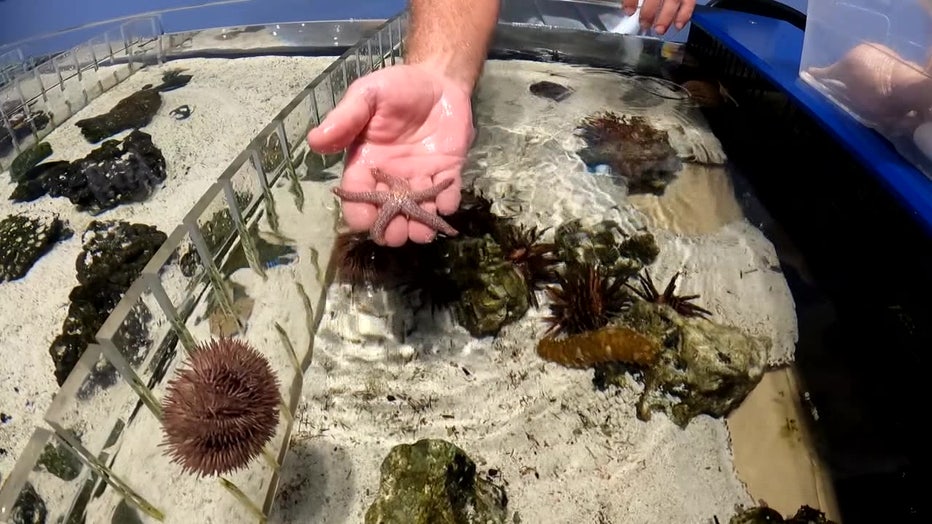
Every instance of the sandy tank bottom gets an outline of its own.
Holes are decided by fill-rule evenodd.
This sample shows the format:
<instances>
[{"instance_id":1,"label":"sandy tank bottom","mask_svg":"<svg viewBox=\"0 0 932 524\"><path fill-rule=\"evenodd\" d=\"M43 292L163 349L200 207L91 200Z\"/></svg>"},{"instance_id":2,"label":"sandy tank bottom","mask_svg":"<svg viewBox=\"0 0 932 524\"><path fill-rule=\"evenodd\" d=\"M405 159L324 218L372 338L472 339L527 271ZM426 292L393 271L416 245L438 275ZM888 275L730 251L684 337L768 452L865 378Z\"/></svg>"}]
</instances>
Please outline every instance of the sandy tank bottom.
<instances>
[{"instance_id":1,"label":"sandy tank bottom","mask_svg":"<svg viewBox=\"0 0 932 524\"><path fill-rule=\"evenodd\" d=\"M271 522L361 523L379 488L380 464L393 446L429 437L445 439L459 446L476 461L481 474L494 475L504 483L515 523L634 523L727 521L738 505L754 505L756 500L736 471L729 428L724 420L699 415L683 430L659 412L647 423L636 418L634 406L640 386L596 392L590 371L572 370L541 360L534 348L546 329L547 298L539 292L541 305L494 337L475 339L447 315L400 306L394 293L335 284L330 288L299 410ZM512 216L525 225L554 228L568 219L615 220L628 232L645 226L656 237L661 253L649 270L661 284L682 269L679 293L697 295L716 321L771 340L770 364L791 363L797 337L796 309L773 246L745 216L736 198L720 144L696 113L660 84L567 65L490 61L479 87L476 115L478 134L463 181L492 201L495 214ZM591 174L575 153L582 144L573 131L584 117L604 110L647 117L653 126L667 131L680 158L689 159L663 196L630 195L607 177ZM573 95L560 102L530 95L528 86L543 79L572 87ZM802 503L819 503L794 497L790 514Z\"/></svg>"},{"instance_id":2,"label":"sandy tank bottom","mask_svg":"<svg viewBox=\"0 0 932 524\"><path fill-rule=\"evenodd\" d=\"M14 189L7 172L0 177L0 216L21 212L44 218L57 213L76 234L39 259L24 278L0 284L0 338L3 342L3 357L0 361L0 410L5 416L0 428L0 476L7 476L36 424L43 424L42 417L57 389L48 348L59 333L67 313L69 292L78 283L75 276L75 260L81 250L81 235L92 220L122 220L155 226L168 235L234 158L290 99L333 61L331 57L254 57L237 59L185 59L143 69L99 97L45 138L54 151L49 160L76 160L100 145L87 143L73 122L104 113L120 100L148 84L158 85L164 72L179 68L194 76L187 86L161 94L163 102L151 123L144 128L165 157L168 177L146 202L124 205L96 216L77 211L66 198L43 197L31 203L14 203L6 198ZM191 109L190 118L176 121L169 113L183 104ZM129 132L123 132L111 138L121 139Z\"/></svg>"}]
</instances>

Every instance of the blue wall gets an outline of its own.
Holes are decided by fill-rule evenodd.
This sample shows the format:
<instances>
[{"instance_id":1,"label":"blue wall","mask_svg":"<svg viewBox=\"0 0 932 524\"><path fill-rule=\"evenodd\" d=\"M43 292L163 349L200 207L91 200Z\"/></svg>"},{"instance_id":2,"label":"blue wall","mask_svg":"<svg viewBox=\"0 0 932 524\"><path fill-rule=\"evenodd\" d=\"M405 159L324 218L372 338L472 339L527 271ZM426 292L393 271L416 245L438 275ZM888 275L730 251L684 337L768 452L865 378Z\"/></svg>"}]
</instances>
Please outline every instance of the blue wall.
<instances>
[{"instance_id":1,"label":"blue wall","mask_svg":"<svg viewBox=\"0 0 932 524\"><path fill-rule=\"evenodd\" d=\"M331 20L357 18L387 18L403 8L407 0L141 0L0 0L0 46L62 31L95 24L85 30L72 32L75 44L88 39L116 25L105 21L151 12L195 6L202 6L193 10L178 10L162 15L164 29L169 32L238 25L317 20ZM780 0L804 12L807 0ZM709 0L697 0L702 5Z\"/></svg>"}]
</instances>

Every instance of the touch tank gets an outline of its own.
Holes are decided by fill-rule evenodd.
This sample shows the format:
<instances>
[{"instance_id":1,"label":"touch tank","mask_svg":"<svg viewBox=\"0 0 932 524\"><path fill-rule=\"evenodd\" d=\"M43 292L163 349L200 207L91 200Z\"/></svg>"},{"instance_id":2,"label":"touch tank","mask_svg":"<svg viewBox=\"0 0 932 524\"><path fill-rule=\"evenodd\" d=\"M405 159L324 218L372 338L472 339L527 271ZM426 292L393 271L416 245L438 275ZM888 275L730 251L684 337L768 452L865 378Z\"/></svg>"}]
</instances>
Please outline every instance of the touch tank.
<instances>
[{"instance_id":1,"label":"touch tank","mask_svg":"<svg viewBox=\"0 0 932 524\"><path fill-rule=\"evenodd\" d=\"M477 136L464 176L464 205L448 220L460 233L425 246L385 249L344 230L332 189L338 185L342 158L308 152L303 137L332 108L355 77L404 59L405 13L380 24L250 26L126 40L126 66L136 64L123 81L91 97L84 88L85 108L16 138L6 168L20 174L11 190L29 196L6 202L5 242L41 249L6 250L2 301L22 310L15 318L4 314L3 340L26 360L4 359L3 377L18 390L9 407L16 429L4 440L0 517L10 522L781 522L840 522L831 479L816 445L808 394L794 364L800 333L793 287L783 269L794 252L761 219L763 207L707 122L708 111L737 105L731 93L697 66L683 44L576 29L502 22L474 103ZM338 58L309 35L363 34ZM8 84L25 114L38 113L16 89L25 81ZM32 97L47 105L59 100L48 91Z\"/></svg>"}]
</instances>

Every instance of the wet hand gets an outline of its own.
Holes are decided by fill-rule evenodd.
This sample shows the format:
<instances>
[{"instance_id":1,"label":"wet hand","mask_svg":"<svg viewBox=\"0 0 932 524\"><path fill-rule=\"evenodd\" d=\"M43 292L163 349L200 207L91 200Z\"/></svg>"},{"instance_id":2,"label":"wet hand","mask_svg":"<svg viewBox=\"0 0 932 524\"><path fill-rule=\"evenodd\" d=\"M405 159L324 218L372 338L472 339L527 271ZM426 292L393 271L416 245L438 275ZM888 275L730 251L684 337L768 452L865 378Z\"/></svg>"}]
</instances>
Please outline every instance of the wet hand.
<instances>
[{"instance_id":1,"label":"wet hand","mask_svg":"<svg viewBox=\"0 0 932 524\"><path fill-rule=\"evenodd\" d=\"M652 28L656 33L661 35L665 34L672 24L677 30L681 30L689 21L695 8L696 0L622 0L622 6L625 13L629 16L633 15L641 2L640 19L642 29Z\"/></svg>"},{"instance_id":2,"label":"wet hand","mask_svg":"<svg viewBox=\"0 0 932 524\"><path fill-rule=\"evenodd\" d=\"M414 191L427 189L446 180L453 180L452 184L438 195L435 200L422 203L421 207L432 213L451 214L458 208L461 196L461 171L474 135L469 93L458 84L423 65L397 65L380 70L360 78L351 85L340 102L327 116L321 124L309 132L308 143L312 150L327 155L347 149L346 163L340 187L347 192L386 191L387 187L372 176L372 169L376 168L407 180ZM409 240L418 243L431 242L437 231L422 223L398 214L392 219L385 231L384 245L401 246ZM372 228L377 216L377 207L371 203L342 201L344 219L352 231L364 231Z\"/></svg>"}]
</instances>

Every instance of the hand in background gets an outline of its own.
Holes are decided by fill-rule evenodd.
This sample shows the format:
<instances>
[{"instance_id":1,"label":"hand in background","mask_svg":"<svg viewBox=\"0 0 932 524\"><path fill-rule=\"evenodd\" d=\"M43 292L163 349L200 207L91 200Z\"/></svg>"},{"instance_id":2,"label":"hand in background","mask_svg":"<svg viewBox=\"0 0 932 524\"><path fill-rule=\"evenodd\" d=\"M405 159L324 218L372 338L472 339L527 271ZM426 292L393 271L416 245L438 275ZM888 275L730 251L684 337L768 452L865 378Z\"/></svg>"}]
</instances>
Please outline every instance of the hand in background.
<instances>
[{"instance_id":1,"label":"hand in background","mask_svg":"<svg viewBox=\"0 0 932 524\"><path fill-rule=\"evenodd\" d=\"M393 176L407 179L413 190L424 190L448 179L455 181L433 201L421 204L425 210L445 215L453 213L459 206L461 195L461 171L474 135L469 93L455 82L423 65L398 65L376 71L353 82L342 99L319 126L309 131L308 142L311 149L326 155L348 149L341 188L349 192L386 191L388 186L376 182L371 173L373 167ZM419 243L431 242L437 232L428 226L400 215L391 220L385 234L385 245L400 246L410 240ZM343 216L352 231L367 231L376 221L377 209L373 204L343 201Z\"/></svg>"},{"instance_id":2,"label":"hand in background","mask_svg":"<svg viewBox=\"0 0 932 524\"><path fill-rule=\"evenodd\" d=\"M901 57L891 48L876 43L862 43L851 49L838 61L825 67L809 67L806 72L826 87L847 106L872 124L889 130L909 131L927 117L929 110L932 106L932 76L918 64L911 63Z\"/></svg>"},{"instance_id":3,"label":"hand in background","mask_svg":"<svg viewBox=\"0 0 932 524\"><path fill-rule=\"evenodd\" d=\"M642 0L640 15L641 26L646 29L652 27L657 34L664 35L672 24L677 30L681 30L689 21L693 13L697 0ZM626 14L630 16L635 12L638 6L639 0L622 0L622 6Z\"/></svg>"}]
</instances>

